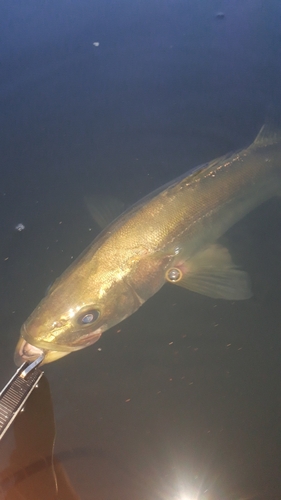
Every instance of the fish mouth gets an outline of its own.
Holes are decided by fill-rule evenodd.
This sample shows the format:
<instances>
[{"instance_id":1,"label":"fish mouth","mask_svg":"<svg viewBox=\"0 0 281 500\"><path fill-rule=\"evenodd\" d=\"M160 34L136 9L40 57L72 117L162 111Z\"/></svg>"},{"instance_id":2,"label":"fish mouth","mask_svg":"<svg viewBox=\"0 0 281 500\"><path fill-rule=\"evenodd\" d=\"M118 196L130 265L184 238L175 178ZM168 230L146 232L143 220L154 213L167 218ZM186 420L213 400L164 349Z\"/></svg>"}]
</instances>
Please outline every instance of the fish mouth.
<instances>
[{"instance_id":1,"label":"fish mouth","mask_svg":"<svg viewBox=\"0 0 281 500\"><path fill-rule=\"evenodd\" d=\"M25 362L32 362L34 361L45 352L41 349L36 347L30 344L24 339L21 337L16 347L16 349L14 355L14 361L17 367L18 366L19 366Z\"/></svg>"},{"instance_id":2,"label":"fish mouth","mask_svg":"<svg viewBox=\"0 0 281 500\"><path fill-rule=\"evenodd\" d=\"M40 355L44 354L44 358L40 365L46 364L54 361L62 357L67 355L71 351L56 351L41 349L29 343L23 338L21 337L16 347L14 355L14 361L16 366L20 366L26 362L30 363L36 360Z\"/></svg>"},{"instance_id":3,"label":"fish mouth","mask_svg":"<svg viewBox=\"0 0 281 500\"><path fill-rule=\"evenodd\" d=\"M69 346L58 345L58 350L50 350L47 342L45 342L45 346L41 341L41 347L36 347L21 336L16 347L14 355L14 361L17 366L21 366L25 361L30 363L36 360L40 356L44 353L44 359L41 365L54 361L70 353L70 352L79 350L92 344L98 341L101 336L102 332L101 327L93 332L84 335L80 337L74 341ZM25 324L23 328L23 333L26 334Z\"/></svg>"}]
</instances>

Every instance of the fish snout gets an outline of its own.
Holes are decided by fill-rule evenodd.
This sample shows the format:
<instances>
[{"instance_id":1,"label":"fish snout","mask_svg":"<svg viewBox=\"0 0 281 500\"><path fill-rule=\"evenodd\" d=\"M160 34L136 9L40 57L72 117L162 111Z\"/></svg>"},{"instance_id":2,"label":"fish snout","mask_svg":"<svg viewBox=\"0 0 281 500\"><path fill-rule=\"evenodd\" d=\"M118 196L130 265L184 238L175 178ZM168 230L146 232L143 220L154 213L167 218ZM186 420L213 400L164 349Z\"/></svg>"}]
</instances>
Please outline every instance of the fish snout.
<instances>
[{"instance_id":1,"label":"fish snout","mask_svg":"<svg viewBox=\"0 0 281 500\"><path fill-rule=\"evenodd\" d=\"M19 366L25 362L31 362L38 358L39 356L43 354L43 350L36 347L28 343L25 339L21 337L16 347L16 348L14 356L14 361L17 367L18 366Z\"/></svg>"}]
</instances>

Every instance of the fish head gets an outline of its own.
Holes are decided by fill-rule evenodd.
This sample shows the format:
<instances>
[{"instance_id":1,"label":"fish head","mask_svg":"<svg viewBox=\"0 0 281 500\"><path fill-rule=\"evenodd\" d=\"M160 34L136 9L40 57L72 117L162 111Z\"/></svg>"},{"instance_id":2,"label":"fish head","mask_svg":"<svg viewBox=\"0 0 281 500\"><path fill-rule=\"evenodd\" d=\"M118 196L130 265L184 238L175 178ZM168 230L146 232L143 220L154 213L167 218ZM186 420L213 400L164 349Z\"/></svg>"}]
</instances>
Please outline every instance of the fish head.
<instances>
[{"instance_id":1,"label":"fish head","mask_svg":"<svg viewBox=\"0 0 281 500\"><path fill-rule=\"evenodd\" d=\"M98 341L103 332L121 321L138 309L142 302L125 280L119 278L114 275L105 280L105 273L100 277L98 273L93 276L90 272L86 278L84 271L82 278L78 272L64 274L51 288L47 296L41 301L21 328L20 339L15 350L15 362L18 366L26 361L34 361L40 354L45 353L44 364L53 361L72 352L88 346Z\"/></svg>"}]
</instances>

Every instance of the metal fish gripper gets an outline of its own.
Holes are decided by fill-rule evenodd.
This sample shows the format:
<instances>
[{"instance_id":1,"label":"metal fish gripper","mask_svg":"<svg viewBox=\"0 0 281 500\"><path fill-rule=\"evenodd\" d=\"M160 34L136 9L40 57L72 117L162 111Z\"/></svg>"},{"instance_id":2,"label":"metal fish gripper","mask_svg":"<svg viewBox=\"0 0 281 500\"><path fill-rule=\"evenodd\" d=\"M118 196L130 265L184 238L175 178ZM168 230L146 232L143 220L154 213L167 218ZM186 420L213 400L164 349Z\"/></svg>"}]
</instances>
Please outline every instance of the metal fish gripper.
<instances>
[{"instance_id":1,"label":"metal fish gripper","mask_svg":"<svg viewBox=\"0 0 281 500\"><path fill-rule=\"evenodd\" d=\"M38 367L44 358L44 354L41 354L36 360L31 363L23 363L9 381L0 393L0 441L16 417L23 408L26 401L37 385L43 374L43 372Z\"/></svg>"}]
</instances>

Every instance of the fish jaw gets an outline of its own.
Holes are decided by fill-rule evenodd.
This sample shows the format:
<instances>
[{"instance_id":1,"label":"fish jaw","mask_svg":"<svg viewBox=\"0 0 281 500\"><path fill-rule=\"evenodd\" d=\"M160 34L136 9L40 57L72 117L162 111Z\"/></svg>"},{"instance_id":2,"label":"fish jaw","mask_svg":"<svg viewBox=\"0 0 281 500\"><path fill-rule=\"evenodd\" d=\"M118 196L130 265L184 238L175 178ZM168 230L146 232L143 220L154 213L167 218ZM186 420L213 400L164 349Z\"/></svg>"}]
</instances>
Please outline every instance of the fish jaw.
<instances>
[{"instance_id":1,"label":"fish jaw","mask_svg":"<svg viewBox=\"0 0 281 500\"><path fill-rule=\"evenodd\" d=\"M44 353L44 359L41 364L41 365L49 363L61 358L74 351L80 350L98 341L101 336L102 332L101 328L91 333L87 333L79 338L71 347L67 346L57 346L48 342L40 341L42 342L36 342L36 340L31 337L31 341L28 335L25 324L24 324L21 330L21 335L16 347L14 355L14 361L17 367L18 366L25 362L33 362Z\"/></svg>"},{"instance_id":2,"label":"fish jaw","mask_svg":"<svg viewBox=\"0 0 281 500\"><path fill-rule=\"evenodd\" d=\"M70 353L69 352L59 351L44 350L33 345L29 343L22 337L18 341L15 351L14 356L14 361L17 366L21 366L23 363L28 362L30 363L36 360L40 355L44 354L44 359L41 364L41 365L49 363L58 359Z\"/></svg>"},{"instance_id":3,"label":"fish jaw","mask_svg":"<svg viewBox=\"0 0 281 500\"><path fill-rule=\"evenodd\" d=\"M18 342L15 350L14 359L16 365L19 366L23 363L26 362L32 362L36 359L41 355L43 354L43 350L36 347L30 344L24 339L21 337Z\"/></svg>"}]
</instances>

